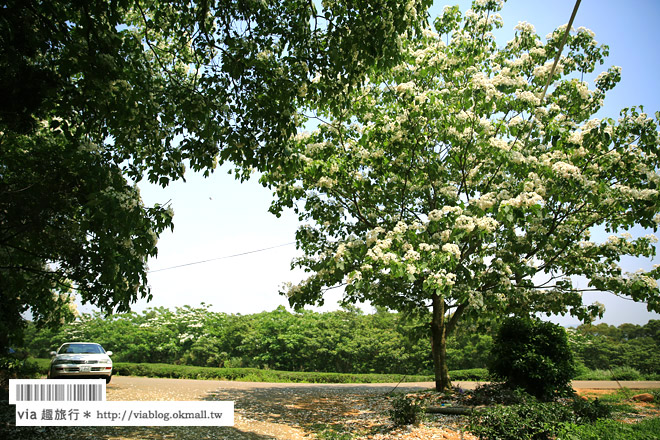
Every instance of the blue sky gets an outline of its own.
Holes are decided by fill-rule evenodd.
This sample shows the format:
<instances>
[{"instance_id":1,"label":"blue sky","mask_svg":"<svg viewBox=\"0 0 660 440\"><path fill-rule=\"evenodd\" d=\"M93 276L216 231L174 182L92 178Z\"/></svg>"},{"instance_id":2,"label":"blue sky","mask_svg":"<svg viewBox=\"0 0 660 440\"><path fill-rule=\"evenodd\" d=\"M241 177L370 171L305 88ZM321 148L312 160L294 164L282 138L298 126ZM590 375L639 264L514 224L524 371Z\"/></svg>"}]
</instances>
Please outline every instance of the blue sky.
<instances>
[{"instance_id":1,"label":"blue sky","mask_svg":"<svg viewBox=\"0 0 660 440\"><path fill-rule=\"evenodd\" d=\"M175 231L163 233L159 243L159 257L149 261L150 270L149 280L154 298L150 303L139 301L133 309L139 311L147 307L212 304L215 311L246 314L272 310L279 305L286 305L286 299L276 293L283 282L301 280L303 273L290 271L290 260L296 256L295 246L287 243L295 242L296 218L290 213L277 218L267 212L271 197L270 191L260 186L255 179L242 184L226 173L228 168L220 168L208 179L189 173L186 182L176 182L165 189L141 183L142 196L146 204L171 202L175 212ZM658 81L660 66L660 47L657 43L656 23L660 20L660 3L656 0L583 0L573 26L583 26L595 31L598 42L610 45L610 56L602 70L612 65L621 66L623 79L617 88L609 93L599 117L617 117L621 108L643 104L647 113L652 114L660 109L660 88ZM575 2L571 0L509 0L502 11L505 27L496 34L499 44L503 45L512 37L514 28L520 20L534 25L541 38L569 20ZM603 321L616 325L626 322L644 323L651 319L660 319L660 315L648 313L645 306L604 294L586 295L588 302L596 300L605 304L607 310ZM431 18L437 16L445 4L458 4L463 11L469 7L470 1L448 2L440 1L430 10ZM336 309L339 292L327 294L325 310ZM276 249L230 258L225 257L279 245ZM167 270L161 269L210 259L214 261ZM577 325L578 321L568 318L553 319L564 325ZM640 262L630 261L629 271L639 269ZM80 311L89 311L90 307L80 307Z\"/></svg>"}]
</instances>

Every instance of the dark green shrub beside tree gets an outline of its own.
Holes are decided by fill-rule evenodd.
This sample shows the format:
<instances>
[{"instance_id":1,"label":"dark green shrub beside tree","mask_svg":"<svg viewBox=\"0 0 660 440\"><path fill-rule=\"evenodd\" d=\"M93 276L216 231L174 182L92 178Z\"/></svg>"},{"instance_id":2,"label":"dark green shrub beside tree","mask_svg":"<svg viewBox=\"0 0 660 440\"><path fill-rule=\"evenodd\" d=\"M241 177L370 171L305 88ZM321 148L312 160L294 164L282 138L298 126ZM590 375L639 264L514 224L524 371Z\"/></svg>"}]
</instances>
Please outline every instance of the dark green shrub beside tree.
<instances>
[{"instance_id":1,"label":"dark green shrub beside tree","mask_svg":"<svg viewBox=\"0 0 660 440\"><path fill-rule=\"evenodd\" d=\"M541 400L549 401L556 397L570 394L572 390L570 383L575 371L575 364L565 329L558 325L536 319L514 317L505 319L495 338L488 369L495 379L503 381L512 388L521 388Z\"/></svg>"}]
</instances>

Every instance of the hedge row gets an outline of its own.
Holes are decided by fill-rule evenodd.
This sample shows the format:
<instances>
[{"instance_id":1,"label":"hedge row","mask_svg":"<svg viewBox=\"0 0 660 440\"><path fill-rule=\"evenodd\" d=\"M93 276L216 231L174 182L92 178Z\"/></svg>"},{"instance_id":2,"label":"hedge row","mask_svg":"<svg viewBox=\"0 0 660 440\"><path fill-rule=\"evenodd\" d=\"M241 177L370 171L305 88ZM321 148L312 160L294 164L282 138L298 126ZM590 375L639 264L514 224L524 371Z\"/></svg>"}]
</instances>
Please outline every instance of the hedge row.
<instances>
[{"instance_id":1,"label":"hedge row","mask_svg":"<svg viewBox=\"0 0 660 440\"><path fill-rule=\"evenodd\" d=\"M114 374L124 376L138 376L168 378L201 379L259 382L306 383L327 383L331 384L350 383L379 383L412 382L428 382L434 380L432 376L418 375L376 374L358 374L311 372L295 372L249 368L225 368L199 367L180 365L144 363L128 363L118 362L113 364ZM488 373L486 369L455 370L450 373L452 380L459 381L484 381L488 379ZM50 359L34 359L44 375L47 371Z\"/></svg>"}]
</instances>

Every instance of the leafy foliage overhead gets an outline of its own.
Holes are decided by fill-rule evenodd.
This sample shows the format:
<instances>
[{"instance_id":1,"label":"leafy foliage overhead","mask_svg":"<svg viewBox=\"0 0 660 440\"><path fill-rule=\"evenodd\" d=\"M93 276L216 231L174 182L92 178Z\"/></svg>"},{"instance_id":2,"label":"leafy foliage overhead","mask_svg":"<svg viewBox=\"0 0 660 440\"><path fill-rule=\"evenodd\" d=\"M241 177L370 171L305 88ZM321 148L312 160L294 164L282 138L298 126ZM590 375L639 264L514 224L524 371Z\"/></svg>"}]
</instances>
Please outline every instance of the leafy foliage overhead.
<instances>
[{"instance_id":1,"label":"leafy foliage overhead","mask_svg":"<svg viewBox=\"0 0 660 440\"><path fill-rule=\"evenodd\" d=\"M0 265L2 272L2 347L19 335L24 311L55 325L69 313L67 291L71 288L106 311L126 310L135 299L150 295L146 280L146 259L156 254L156 239L165 228L172 227L172 212L164 206L144 207L134 184L144 178L163 186L183 176L186 168L210 173L219 162L231 161L244 177L254 168L267 169L290 154L285 141L294 133L298 120L297 109L306 102L340 106L341 97L356 89L368 71L390 65L400 58L400 33L420 26L428 0L412 0L405 4L390 0L360 3L329 1L318 7L315 2L298 0L246 1L120 0L62 1L6 0L0 10Z\"/></svg>"},{"instance_id":2,"label":"leafy foliage overhead","mask_svg":"<svg viewBox=\"0 0 660 440\"><path fill-rule=\"evenodd\" d=\"M54 119L65 134L75 137L87 136L91 142L103 146L108 158L121 165L132 179L139 180L146 171L151 181L166 184L169 179L182 177L186 161L194 170L211 170L217 161L232 160L239 166L264 168L285 152L282 142L295 132L297 107L308 100L327 104L337 96L354 90L366 72L376 66L387 66L398 58L401 32L420 26L429 0L414 0L405 4L384 0L355 5L341 1L327 1L319 11L314 2L295 0L228 2L220 0L188 1L77 1L7 1L1 17L3 48L0 63L3 68L1 83L11 99L4 99L0 111L3 125L16 130L31 130L43 120ZM325 79L321 82L311 82L318 75Z\"/></svg>"}]
</instances>

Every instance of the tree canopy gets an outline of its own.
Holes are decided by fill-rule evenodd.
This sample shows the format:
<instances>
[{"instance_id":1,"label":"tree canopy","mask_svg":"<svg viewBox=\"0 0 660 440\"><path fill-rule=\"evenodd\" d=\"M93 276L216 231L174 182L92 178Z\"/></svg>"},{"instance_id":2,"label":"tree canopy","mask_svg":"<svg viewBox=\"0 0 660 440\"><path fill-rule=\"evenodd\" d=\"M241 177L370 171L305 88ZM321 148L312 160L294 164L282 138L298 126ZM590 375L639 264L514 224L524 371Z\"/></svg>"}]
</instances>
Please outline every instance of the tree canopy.
<instances>
[{"instance_id":1,"label":"tree canopy","mask_svg":"<svg viewBox=\"0 0 660 440\"><path fill-rule=\"evenodd\" d=\"M302 222L296 240L305 255L292 263L310 273L310 277L284 291L293 307L322 302L325 290L344 285L344 303L367 301L379 306L431 315L431 334L437 389L449 387L444 348L446 336L461 319L536 313L571 314L587 321L602 314L601 304L585 304L573 277L583 276L590 280L588 290L605 291L648 304L649 310L660 311L659 268L625 274L619 263L623 256L654 257L656 238L651 235L632 236L634 226L656 230L660 220L658 122L638 108L623 109L618 120L592 117L602 106L605 95L620 79L619 67L599 72L592 87L580 78L594 72L608 54L607 46L597 44L590 29L571 30L555 73L548 78L567 27L563 26L542 40L530 23L518 23L514 39L499 47L491 31L504 25L498 13L504 1L478 0L463 14L458 7L446 7L431 29L411 34L403 41L404 60L392 69L375 71L363 87L353 91L341 112L311 106L307 113L318 122L318 129L292 138L290 160L264 174L262 182L273 189L276 199L271 208L275 214L292 207ZM612 235L604 242L592 237L593 228L602 228ZM542 94L549 78L551 82L546 96Z\"/></svg>"},{"instance_id":2,"label":"tree canopy","mask_svg":"<svg viewBox=\"0 0 660 440\"><path fill-rule=\"evenodd\" d=\"M48 316L53 324L68 313L68 298L57 289L78 291L83 299L107 310L126 310L135 299L150 295L146 279L146 258L155 255L157 238L164 229L172 226L172 211L166 206L144 207L134 184L144 178L161 185L182 177L187 168L210 173L219 162L232 161L242 177L254 169L268 169L289 155L287 141L297 128L297 108L307 102L340 104L340 97L353 91L369 70L390 65L400 57L400 34L421 24L429 0L412 0L404 4L391 0L355 4L343 1L315 2L292 0L231 2L206 0L200 2L144 0L92 1L58 1L6 0L0 10L0 218L0 269L2 273L2 336L18 337L23 313L30 310L37 319Z\"/></svg>"}]
</instances>

